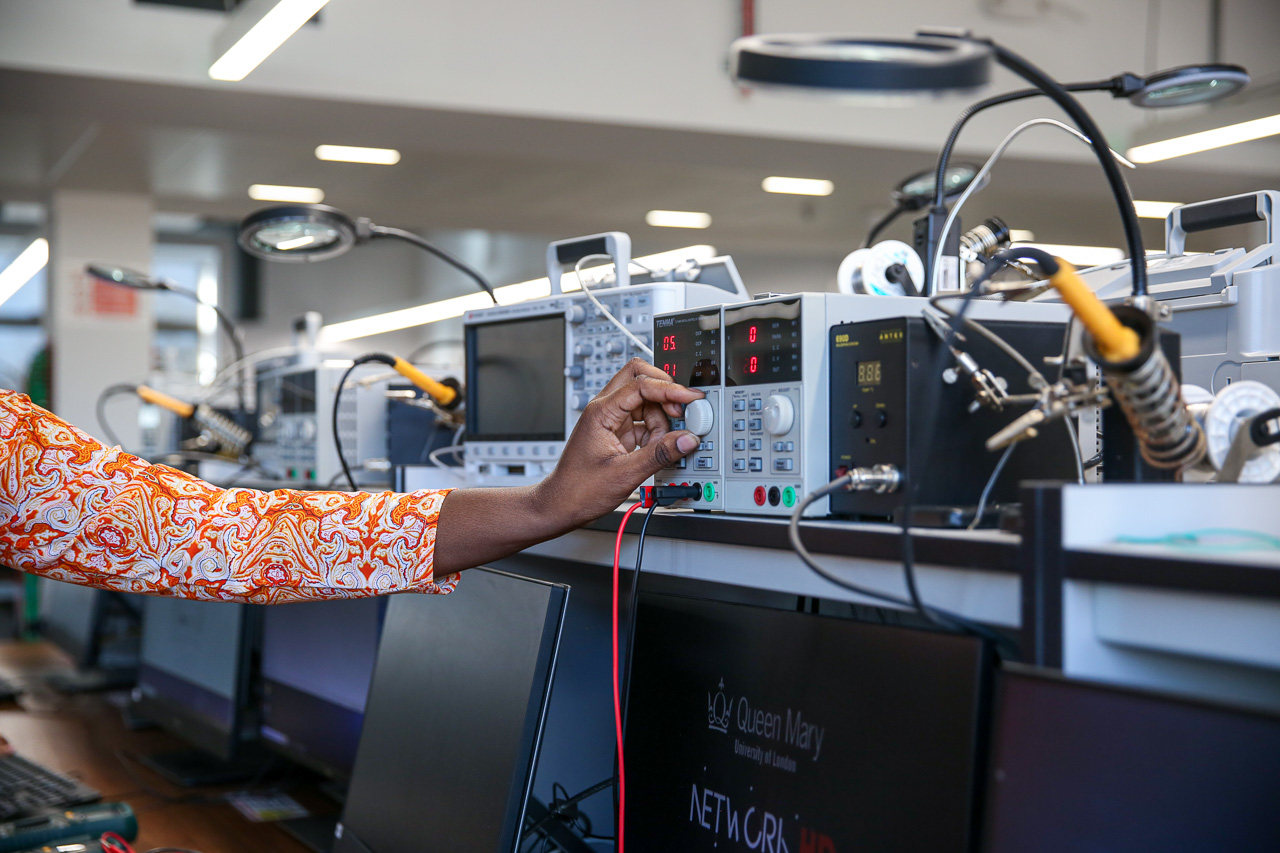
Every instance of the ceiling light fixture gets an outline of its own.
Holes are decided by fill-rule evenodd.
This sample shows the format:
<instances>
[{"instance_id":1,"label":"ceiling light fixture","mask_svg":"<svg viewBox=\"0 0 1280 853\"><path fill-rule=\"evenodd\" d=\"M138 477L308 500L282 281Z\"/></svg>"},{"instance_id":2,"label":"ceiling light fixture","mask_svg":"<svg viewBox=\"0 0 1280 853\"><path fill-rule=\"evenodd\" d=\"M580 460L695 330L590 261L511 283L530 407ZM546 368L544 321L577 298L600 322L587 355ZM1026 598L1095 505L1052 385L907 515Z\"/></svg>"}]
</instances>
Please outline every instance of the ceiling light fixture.
<instances>
[{"instance_id":1,"label":"ceiling light fixture","mask_svg":"<svg viewBox=\"0 0 1280 853\"><path fill-rule=\"evenodd\" d=\"M648 225L655 227L669 227L699 229L704 229L710 226L712 219L710 213L687 211L659 210L651 210L645 215L645 220Z\"/></svg>"},{"instance_id":2,"label":"ceiling light fixture","mask_svg":"<svg viewBox=\"0 0 1280 853\"><path fill-rule=\"evenodd\" d=\"M249 187L248 194L253 200L309 204L322 202L325 196L323 190L316 188L255 184Z\"/></svg>"},{"instance_id":3,"label":"ceiling light fixture","mask_svg":"<svg viewBox=\"0 0 1280 853\"><path fill-rule=\"evenodd\" d=\"M321 331L326 341L337 342L414 327L461 316L468 311L487 307L492 304L484 294L468 294L422 305L324 326ZM690 259L703 264L716 256L715 247L708 245L695 245L633 259L638 263L654 269L669 268ZM494 294L499 305L509 305L550 295L550 283L547 277L496 287ZM562 277L562 290L568 292L580 289L576 275L571 272ZM599 267L583 268L584 277L611 269L610 264Z\"/></svg>"},{"instance_id":4,"label":"ceiling light fixture","mask_svg":"<svg viewBox=\"0 0 1280 853\"><path fill-rule=\"evenodd\" d=\"M49 246L46 238L36 238L0 274L0 304L4 303L46 266L49 258Z\"/></svg>"},{"instance_id":5,"label":"ceiling light fixture","mask_svg":"<svg viewBox=\"0 0 1280 853\"><path fill-rule=\"evenodd\" d=\"M208 73L212 79L233 82L240 81L250 73L320 10L329 0L247 0L233 13L227 26L215 40L215 52L220 56L210 67Z\"/></svg>"},{"instance_id":6,"label":"ceiling light fixture","mask_svg":"<svg viewBox=\"0 0 1280 853\"><path fill-rule=\"evenodd\" d=\"M831 180L773 176L765 178L762 182L762 189L770 193L803 195L810 196L830 196L834 190L834 184Z\"/></svg>"},{"instance_id":7,"label":"ceiling light fixture","mask_svg":"<svg viewBox=\"0 0 1280 853\"><path fill-rule=\"evenodd\" d=\"M1151 163L1228 146L1280 134L1280 114L1265 117L1133 147L1125 153L1128 158L1137 163Z\"/></svg>"},{"instance_id":8,"label":"ceiling light fixture","mask_svg":"<svg viewBox=\"0 0 1280 853\"><path fill-rule=\"evenodd\" d=\"M394 149L322 144L316 147L315 154L318 159L325 161L383 165L395 165L401 160L401 153Z\"/></svg>"},{"instance_id":9,"label":"ceiling light fixture","mask_svg":"<svg viewBox=\"0 0 1280 853\"><path fill-rule=\"evenodd\" d=\"M1157 201L1135 200L1134 204L1137 214L1140 218L1165 219L1174 208L1181 206L1181 202L1167 202Z\"/></svg>"}]
</instances>

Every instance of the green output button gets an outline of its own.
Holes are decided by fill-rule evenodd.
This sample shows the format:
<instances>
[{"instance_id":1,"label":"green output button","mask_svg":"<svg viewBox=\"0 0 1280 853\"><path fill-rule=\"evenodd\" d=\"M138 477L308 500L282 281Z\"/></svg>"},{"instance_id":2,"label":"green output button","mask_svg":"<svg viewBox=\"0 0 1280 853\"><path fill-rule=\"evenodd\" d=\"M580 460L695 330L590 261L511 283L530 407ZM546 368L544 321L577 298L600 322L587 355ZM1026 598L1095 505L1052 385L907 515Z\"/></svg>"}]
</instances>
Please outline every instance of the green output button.
<instances>
[{"instance_id":1,"label":"green output button","mask_svg":"<svg viewBox=\"0 0 1280 853\"><path fill-rule=\"evenodd\" d=\"M793 487L787 487L783 490L782 497L783 504L788 508L794 506L796 499L796 493Z\"/></svg>"},{"instance_id":2,"label":"green output button","mask_svg":"<svg viewBox=\"0 0 1280 853\"><path fill-rule=\"evenodd\" d=\"M703 500L709 502L714 500L716 495L714 484L708 481L703 486Z\"/></svg>"}]
</instances>

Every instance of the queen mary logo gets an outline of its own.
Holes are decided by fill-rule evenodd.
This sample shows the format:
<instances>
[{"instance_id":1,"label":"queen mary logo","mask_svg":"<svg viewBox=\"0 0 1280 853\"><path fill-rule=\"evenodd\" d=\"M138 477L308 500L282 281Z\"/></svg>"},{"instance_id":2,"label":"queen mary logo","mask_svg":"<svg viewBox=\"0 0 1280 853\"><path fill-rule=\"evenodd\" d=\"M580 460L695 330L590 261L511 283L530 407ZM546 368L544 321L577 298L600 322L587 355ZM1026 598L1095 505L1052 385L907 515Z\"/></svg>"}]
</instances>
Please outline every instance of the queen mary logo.
<instances>
[{"instance_id":1,"label":"queen mary logo","mask_svg":"<svg viewBox=\"0 0 1280 853\"><path fill-rule=\"evenodd\" d=\"M723 678L719 681L718 692L713 696L708 692L708 728L723 733L727 733L730 712L729 708L731 703L724 693L724 683Z\"/></svg>"}]
</instances>

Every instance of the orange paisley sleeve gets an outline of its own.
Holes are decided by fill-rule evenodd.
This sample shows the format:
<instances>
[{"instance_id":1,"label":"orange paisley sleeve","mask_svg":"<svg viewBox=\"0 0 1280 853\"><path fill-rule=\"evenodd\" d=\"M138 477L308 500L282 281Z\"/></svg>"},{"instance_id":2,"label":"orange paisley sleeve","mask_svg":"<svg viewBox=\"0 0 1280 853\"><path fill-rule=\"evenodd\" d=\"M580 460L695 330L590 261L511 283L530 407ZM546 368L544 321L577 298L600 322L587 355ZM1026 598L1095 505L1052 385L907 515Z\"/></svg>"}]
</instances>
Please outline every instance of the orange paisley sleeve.
<instances>
[{"instance_id":1,"label":"orange paisley sleeve","mask_svg":"<svg viewBox=\"0 0 1280 853\"><path fill-rule=\"evenodd\" d=\"M261 603L359 597L399 592L448 593L457 585L457 574L437 582L431 570L437 522L446 491L383 494L222 489L171 468L150 463L97 441L16 393L0 389L0 563L50 578L123 591L190 598Z\"/></svg>"}]
</instances>

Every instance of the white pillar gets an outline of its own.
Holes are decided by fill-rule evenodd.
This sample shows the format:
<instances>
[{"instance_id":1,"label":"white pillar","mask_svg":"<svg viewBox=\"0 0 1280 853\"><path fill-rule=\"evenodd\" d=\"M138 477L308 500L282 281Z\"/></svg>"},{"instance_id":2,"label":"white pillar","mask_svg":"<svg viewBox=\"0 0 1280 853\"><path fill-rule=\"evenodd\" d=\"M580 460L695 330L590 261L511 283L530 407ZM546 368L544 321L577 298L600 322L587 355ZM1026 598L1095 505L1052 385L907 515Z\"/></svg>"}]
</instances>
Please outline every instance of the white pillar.
<instances>
[{"instance_id":1,"label":"white pillar","mask_svg":"<svg viewBox=\"0 0 1280 853\"><path fill-rule=\"evenodd\" d=\"M152 199L140 194L58 190L50 198L50 242L48 331L52 357L52 407L58 416L105 441L95 413L95 404L101 391L111 384L145 382L151 356L152 316L151 295L95 281L83 272L87 263L123 266L148 272L153 254ZM139 437L136 402L133 398L113 401L109 409L111 425L126 448L136 447Z\"/></svg>"}]
</instances>

